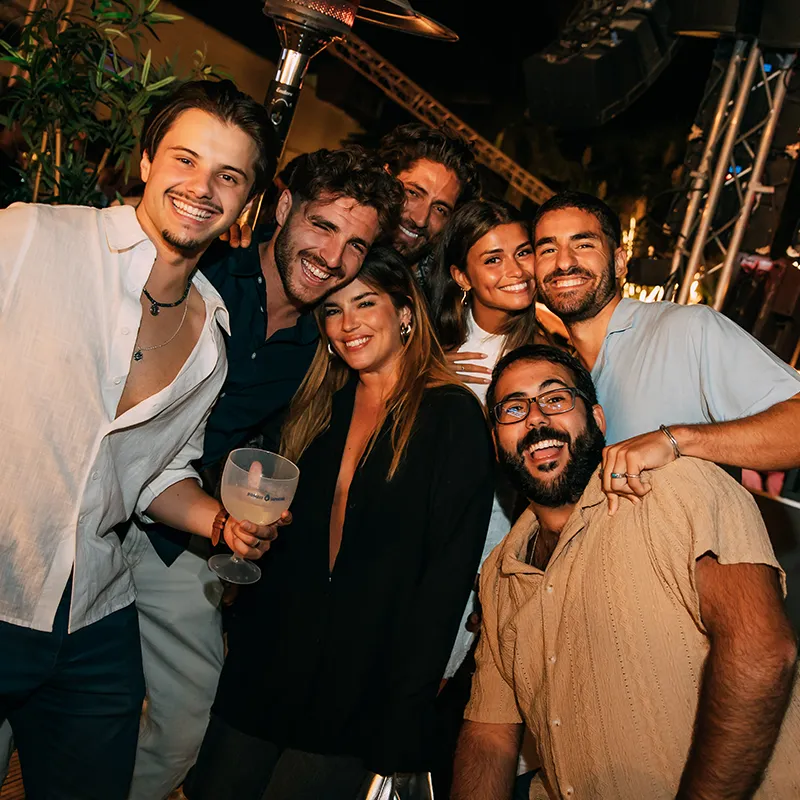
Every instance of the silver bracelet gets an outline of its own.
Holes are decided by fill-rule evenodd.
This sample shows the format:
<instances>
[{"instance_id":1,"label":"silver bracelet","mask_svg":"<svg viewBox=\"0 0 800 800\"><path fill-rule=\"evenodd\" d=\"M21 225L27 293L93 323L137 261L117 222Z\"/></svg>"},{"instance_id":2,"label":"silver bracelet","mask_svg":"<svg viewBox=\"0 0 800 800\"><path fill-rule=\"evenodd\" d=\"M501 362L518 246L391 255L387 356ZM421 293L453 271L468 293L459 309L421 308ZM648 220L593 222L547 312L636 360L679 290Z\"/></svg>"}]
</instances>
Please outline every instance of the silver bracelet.
<instances>
[{"instance_id":1,"label":"silver bracelet","mask_svg":"<svg viewBox=\"0 0 800 800\"><path fill-rule=\"evenodd\" d=\"M676 459L681 457L681 453L677 442L675 438L671 432L668 427L662 424L659 429L667 437L671 444L673 449L674 453Z\"/></svg>"}]
</instances>

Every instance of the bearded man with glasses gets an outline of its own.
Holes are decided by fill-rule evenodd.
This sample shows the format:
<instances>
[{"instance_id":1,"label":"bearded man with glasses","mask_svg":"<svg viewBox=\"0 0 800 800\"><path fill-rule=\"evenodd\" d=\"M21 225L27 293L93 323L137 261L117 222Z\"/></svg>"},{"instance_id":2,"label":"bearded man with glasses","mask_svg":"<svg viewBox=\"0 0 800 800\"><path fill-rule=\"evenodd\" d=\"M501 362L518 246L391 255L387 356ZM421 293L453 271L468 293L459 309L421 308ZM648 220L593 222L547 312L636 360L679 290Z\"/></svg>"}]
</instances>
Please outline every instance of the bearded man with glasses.
<instances>
[{"instance_id":1,"label":"bearded man with glasses","mask_svg":"<svg viewBox=\"0 0 800 800\"><path fill-rule=\"evenodd\" d=\"M547 345L529 345L510 352L497 364L487 396L497 453L510 478L530 505L482 567L480 593L484 616L471 695L457 749L452 800L495 800L511 797L523 724L534 735L541 768L531 788L530 800L594 797L622 800L683 800L704 797L784 799L800 797L800 693L792 688L797 654L795 638L783 607L785 580L752 497L725 472L708 462L682 456L648 475L651 491L609 515L599 472L604 446L605 416L588 371L570 354Z\"/></svg>"}]
</instances>

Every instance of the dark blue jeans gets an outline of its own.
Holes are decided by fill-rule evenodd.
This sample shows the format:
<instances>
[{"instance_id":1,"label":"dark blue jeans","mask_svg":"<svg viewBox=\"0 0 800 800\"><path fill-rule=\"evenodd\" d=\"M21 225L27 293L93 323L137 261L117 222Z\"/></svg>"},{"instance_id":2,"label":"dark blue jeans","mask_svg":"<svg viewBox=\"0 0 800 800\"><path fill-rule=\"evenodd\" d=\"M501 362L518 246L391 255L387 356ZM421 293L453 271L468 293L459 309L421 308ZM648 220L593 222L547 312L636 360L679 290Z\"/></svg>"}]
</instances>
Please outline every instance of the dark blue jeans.
<instances>
[{"instance_id":1,"label":"dark blue jeans","mask_svg":"<svg viewBox=\"0 0 800 800\"><path fill-rule=\"evenodd\" d=\"M71 634L67 633L71 581L58 608L51 634L0 622L0 722L9 719L19 755L27 800L126 800L132 776L141 710L145 692L137 614L133 604Z\"/></svg>"}]
</instances>

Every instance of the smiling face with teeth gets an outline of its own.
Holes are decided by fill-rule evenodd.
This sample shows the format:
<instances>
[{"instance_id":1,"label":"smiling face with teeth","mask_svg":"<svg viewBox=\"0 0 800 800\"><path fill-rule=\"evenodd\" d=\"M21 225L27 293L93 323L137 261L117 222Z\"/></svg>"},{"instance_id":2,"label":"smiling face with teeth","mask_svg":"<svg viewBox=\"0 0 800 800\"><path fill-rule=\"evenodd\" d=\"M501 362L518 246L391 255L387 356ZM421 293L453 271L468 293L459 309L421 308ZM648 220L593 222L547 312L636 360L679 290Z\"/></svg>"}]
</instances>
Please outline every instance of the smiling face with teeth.
<instances>
[{"instance_id":1,"label":"smiling face with teeth","mask_svg":"<svg viewBox=\"0 0 800 800\"><path fill-rule=\"evenodd\" d=\"M534 235L536 281L541 298L548 308L568 324L593 318L612 301L621 297L618 281L625 274L626 256L624 249L620 247L613 249L596 215L572 206L547 212L537 223Z\"/></svg>"},{"instance_id":2,"label":"smiling face with teeth","mask_svg":"<svg viewBox=\"0 0 800 800\"><path fill-rule=\"evenodd\" d=\"M412 323L412 314L408 305L398 309L389 294L357 279L330 296L324 304L324 320L325 332L334 351L352 369L362 372L381 372L394 370L400 359L403 349L403 342L400 333L401 325Z\"/></svg>"},{"instance_id":3,"label":"smiling face with teeth","mask_svg":"<svg viewBox=\"0 0 800 800\"><path fill-rule=\"evenodd\" d=\"M529 308L535 300L533 264L533 253L528 232L523 225L516 222L496 226L475 242L468 252L464 271L454 264L450 269L452 277L462 289L471 292L471 307L476 322L482 329L492 333L500 332L508 321L509 316Z\"/></svg>"},{"instance_id":4,"label":"smiling face with teeth","mask_svg":"<svg viewBox=\"0 0 800 800\"><path fill-rule=\"evenodd\" d=\"M409 265L415 265L428 253L438 240L456 205L462 187L455 172L442 164L426 159L420 159L396 176L404 186L406 194L402 218L393 240L393 246L406 260Z\"/></svg>"},{"instance_id":5,"label":"smiling face with teeth","mask_svg":"<svg viewBox=\"0 0 800 800\"><path fill-rule=\"evenodd\" d=\"M354 198L322 196L316 200L294 203L290 190L281 195L276 212L279 229L267 248L271 252L285 292L290 302L302 306L316 305L321 300L356 277L367 253L379 233L379 217L375 208L359 204Z\"/></svg>"},{"instance_id":6,"label":"smiling face with teeth","mask_svg":"<svg viewBox=\"0 0 800 800\"><path fill-rule=\"evenodd\" d=\"M530 500L543 506L560 507L577 501L601 460L604 440L605 421L601 406L595 405L589 410L585 401L578 397L571 411L548 416L541 411L536 403L532 401L528 417L516 424L494 425L493 434L499 459L514 484ZM506 367L497 381L494 395L498 402L516 398L532 398L550 390L575 386L575 376L562 364L539 360L519 360Z\"/></svg>"},{"instance_id":7,"label":"smiling face with teeth","mask_svg":"<svg viewBox=\"0 0 800 800\"><path fill-rule=\"evenodd\" d=\"M152 159L145 151L141 161L141 175L146 187L136 213L142 227L157 246L161 245L188 257L197 255L231 226L247 203L254 179L257 154L255 141L243 130L199 109L189 109L179 115L162 138Z\"/></svg>"}]
</instances>

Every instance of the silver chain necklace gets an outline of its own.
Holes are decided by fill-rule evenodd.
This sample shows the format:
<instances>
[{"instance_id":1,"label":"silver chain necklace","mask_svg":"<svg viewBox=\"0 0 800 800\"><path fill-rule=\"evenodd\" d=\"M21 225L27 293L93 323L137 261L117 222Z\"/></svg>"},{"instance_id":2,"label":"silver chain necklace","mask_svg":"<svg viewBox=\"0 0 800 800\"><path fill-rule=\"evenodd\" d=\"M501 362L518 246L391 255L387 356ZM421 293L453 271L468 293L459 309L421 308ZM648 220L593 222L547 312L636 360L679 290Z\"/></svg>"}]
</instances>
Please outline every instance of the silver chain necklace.
<instances>
[{"instance_id":1,"label":"silver chain necklace","mask_svg":"<svg viewBox=\"0 0 800 800\"><path fill-rule=\"evenodd\" d=\"M172 336L167 340L160 344L146 347L139 347L134 351L133 358L134 361L138 362L142 360L144 352L159 349L171 343L178 335L182 328L187 315L188 307L188 302L184 307L184 308L180 324Z\"/></svg>"}]
</instances>

